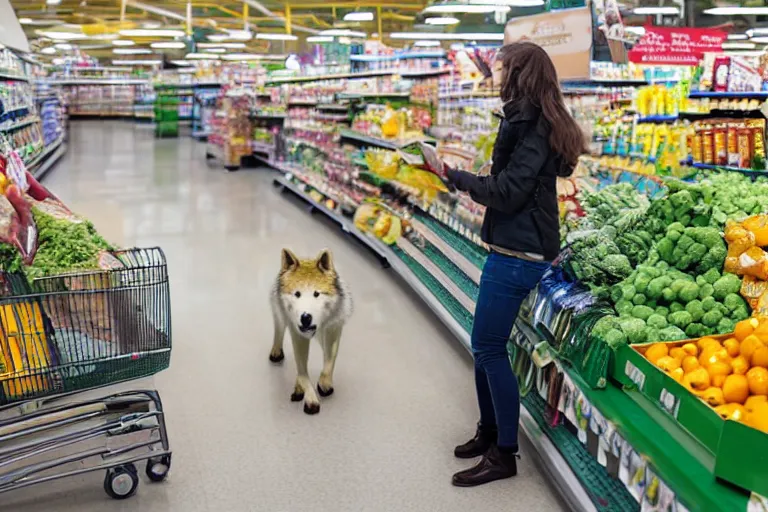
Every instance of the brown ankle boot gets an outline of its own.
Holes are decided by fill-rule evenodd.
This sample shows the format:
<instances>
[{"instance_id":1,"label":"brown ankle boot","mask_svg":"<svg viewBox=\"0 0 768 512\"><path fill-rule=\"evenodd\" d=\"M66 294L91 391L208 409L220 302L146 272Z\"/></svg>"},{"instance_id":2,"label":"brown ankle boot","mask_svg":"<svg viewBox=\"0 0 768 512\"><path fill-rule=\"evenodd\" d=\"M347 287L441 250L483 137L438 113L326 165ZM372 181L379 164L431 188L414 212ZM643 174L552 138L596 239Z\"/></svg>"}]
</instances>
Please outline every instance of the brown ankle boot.
<instances>
[{"instance_id":1,"label":"brown ankle boot","mask_svg":"<svg viewBox=\"0 0 768 512\"><path fill-rule=\"evenodd\" d=\"M455 447L454 453L457 458L465 459L477 457L484 454L497 439L497 429L495 426L491 427L486 427L479 423L478 424L475 436L469 441L459 446Z\"/></svg>"},{"instance_id":2,"label":"brown ankle boot","mask_svg":"<svg viewBox=\"0 0 768 512\"><path fill-rule=\"evenodd\" d=\"M472 468L456 473L453 477L452 481L453 485L461 487L471 487L480 485L497 480L509 478L516 476L517 472L516 460L518 456L516 453L503 453L494 443L483 456L481 460Z\"/></svg>"}]
</instances>

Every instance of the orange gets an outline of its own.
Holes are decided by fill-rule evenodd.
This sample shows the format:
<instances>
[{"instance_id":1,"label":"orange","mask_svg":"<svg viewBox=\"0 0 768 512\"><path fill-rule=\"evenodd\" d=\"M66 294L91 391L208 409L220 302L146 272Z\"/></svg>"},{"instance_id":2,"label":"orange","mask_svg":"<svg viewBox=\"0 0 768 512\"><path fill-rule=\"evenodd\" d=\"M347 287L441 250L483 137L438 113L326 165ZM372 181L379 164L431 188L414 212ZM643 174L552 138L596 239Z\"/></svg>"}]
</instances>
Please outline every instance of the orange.
<instances>
[{"instance_id":1,"label":"orange","mask_svg":"<svg viewBox=\"0 0 768 512\"><path fill-rule=\"evenodd\" d=\"M709 363L709 364L706 368L711 378L719 375L726 376L732 373L731 363L715 359Z\"/></svg>"},{"instance_id":2,"label":"orange","mask_svg":"<svg viewBox=\"0 0 768 512\"><path fill-rule=\"evenodd\" d=\"M669 356L670 356L676 359L681 362L688 355L683 348L679 347L678 347L670 349L669 352Z\"/></svg>"},{"instance_id":3,"label":"orange","mask_svg":"<svg viewBox=\"0 0 768 512\"><path fill-rule=\"evenodd\" d=\"M714 375L711 379L711 385L715 387L722 388L725 382L726 376L727 375Z\"/></svg>"},{"instance_id":4,"label":"orange","mask_svg":"<svg viewBox=\"0 0 768 512\"><path fill-rule=\"evenodd\" d=\"M682 368L679 367L669 372L670 377L674 379L676 382L681 383L685 373Z\"/></svg>"},{"instance_id":5,"label":"orange","mask_svg":"<svg viewBox=\"0 0 768 512\"><path fill-rule=\"evenodd\" d=\"M763 403L768 403L768 396L762 395L754 395L749 397L748 397L744 404L745 409L750 413L758 404Z\"/></svg>"},{"instance_id":6,"label":"orange","mask_svg":"<svg viewBox=\"0 0 768 512\"><path fill-rule=\"evenodd\" d=\"M762 346L756 349L752 355L751 362L753 367L757 366L759 367L768 368L768 347Z\"/></svg>"},{"instance_id":7,"label":"orange","mask_svg":"<svg viewBox=\"0 0 768 512\"><path fill-rule=\"evenodd\" d=\"M723 343L723 347L727 350L729 357L737 357L740 352L740 342L735 338L727 338Z\"/></svg>"},{"instance_id":8,"label":"orange","mask_svg":"<svg viewBox=\"0 0 768 512\"><path fill-rule=\"evenodd\" d=\"M758 326L753 332L753 334L762 340L768 341L768 322L765 318L761 318Z\"/></svg>"},{"instance_id":9,"label":"orange","mask_svg":"<svg viewBox=\"0 0 768 512\"><path fill-rule=\"evenodd\" d=\"M749 386L747 378L743 375L728 375L725 379L722 389L724 398L727 403L735 403L744 404L749 396Z\"/></svg>"},{"instance_id":10,"label":"orange","mask_svg":"<svg viewBox=\"0 0 768 512\"><path fill-rule=\"evenodd\" d=\"M656 364L659 358L668 356L669 350L666 344L662 343L654 343L645 351L645 356L651 363Z\"/></svg>"},{"instance_id":11,"label":"orange","mask_svg":"<svg viewBox=\"0 0 768 512\"><path fill-rule=\"evenodd\" d=\"M757 336L753 335L749 335L741 342L740 349L740 354L749 360L751 360L751 358L756 349L764 345Z\"/></svg>"},{"instance_id":12,"label":"orange","mask_svg":"<svg viewBox=\"0 0 768 512\"><path fill-rule=\"evenodd\" d=\"M740 355L732 360L731 364L734 374L740 375L744 375L749 370L750 366L749 362L744 356Z\"/></svg>"},{"instance_id":13,"label":"orange","mask_svg":"<svg viewBox=\"0 0 768 512\"><path fill-rule=\"evenodd\" d=\"M702 367L706 367L710 358L720 349L716 347L708 346L710 347L703 348L698 357L699 362Z\"/></svg>"},{"instance_id":14,"label":"orange","mask_svg":"<svg viewBox=\"0 0 768 512\"><path fill-rule=\"evenodd\" d=\"M700 398L701 398L711 406L714 407L721 405L725 403L723 392L720 388L711 387L698 394Z\"/></svg>"},{"instance_id":15,"label":"orange","mask_svg":"<svg viewBox=\"0 0 768 512\"><path fill-rule=\"evenodd\" d=\"M681 364L679 360L671 356L663 356L656 361L656 364L659 368L668 373L676 369L680 368Z\"/></svg>"},{"instance_id":16,"label":"orange","mask_svg":"<svg viewBox=\"0 0 768 512\"><path fill-rule=\"evenodd\" d=\"M699 350L697 346L693 343L687 343L682 346L683 350L688 354L692 356L697 356L699 352Z\"/></svg>"},{"instance_id":17,"label":"orange","mask_svg":"<svg viewBox=\"0 0 768 512\"><path fill-rule=\"evenodd\" d=\"M683 359L682 364L682 368L686 374L700 367L698 360L694 355L689 355Z\"/></svg>"},{"instance_id":18,"label":"orange","mask_svg":"<svg viewBox=\"0 0 768 512\"><path fill-rule=\"evenodd\" d=\"M749 384L750 392L754 395L764 395L768 396L768 369L760 367L753 367L745 374Z\"/></svg>"},{"instance_id":19,"label":"orange","mask_svg":"<svg viewBox=\"0 0 768 512\"><path fill-rule=\"evenodd\" d=\"M703 350L711 346L715 346L719 349L721 347L720 342L719 342L713 338L709 337L702 337L698 342L698 346Z\"/></svg>"},{"instance_id":20,"label":"orange","mask_svg":"<svg viewBox=\"0 0 768 512\"><path fill-rule=\"evenodd\" d=\"M746 423L750 426L766 433L768 433L768 402L764 403L758 403L747 416Z\"/></svg>"},{"instance_id":21,"label":"orange","mask_svg":"<svg viewBox=\"0 0 768 512\"><path fill-rule=\"evenodd\" d=\"M755 328L759 326L759 321L755 318L751 318L749 319L743 320L736 323L734 331L734 337L741 342L748 336L752 334Z\"/></svg>"},{"instance_id":22,"label":"orange","mask_svg":"<svg viewBox=\"0 0 768 512\"><path fill-rule=\"evenodd\" d=\"M724 419L726 420L743 421L746 417L748 412L745 407L740 404L736 403L725 403L727 404L715 407L715 411Z\"/></svg>"},{"instance_id":23,"label":"orange","mask_svg":"<svg viewBox=\"0 0 768 512\"><path fill-rule=\"evenodd\" d=\"M703 391L710 387L711 379L708 372L703 368L697 368L684 376L683 385L695 391Z\"/></svg>"}]
</instances>

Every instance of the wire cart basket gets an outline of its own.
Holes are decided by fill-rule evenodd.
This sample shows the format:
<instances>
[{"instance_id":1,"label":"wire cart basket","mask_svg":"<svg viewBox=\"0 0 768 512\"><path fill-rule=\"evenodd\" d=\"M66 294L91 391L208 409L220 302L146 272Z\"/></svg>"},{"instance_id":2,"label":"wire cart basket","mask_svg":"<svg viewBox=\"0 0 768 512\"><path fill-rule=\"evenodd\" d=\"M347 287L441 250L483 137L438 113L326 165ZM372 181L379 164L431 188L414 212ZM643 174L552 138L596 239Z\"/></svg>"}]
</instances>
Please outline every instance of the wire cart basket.
<instances>
[{"instance_id":1,"label":"wire cart basket","mask_svg":"<svg viewBox=\"0 0 768 512\"><path fill-rule=\"evenodd\" d=\"M79 392L153 375L169 366L171 349L171 323L169 286L165 256L159 248L118 251L102 255L102 265L110 269L35 279L31 284L24 275L0 274L0 493L69 476L106 469L104 487L107 494L116 499L128 498L136 491L139 480L135 463L146 460L146 474L151 481L163 481L170 470L171 456L161 400L157 391L131 391L90 399L78 398Z\"/></svg>"}]
</instances>

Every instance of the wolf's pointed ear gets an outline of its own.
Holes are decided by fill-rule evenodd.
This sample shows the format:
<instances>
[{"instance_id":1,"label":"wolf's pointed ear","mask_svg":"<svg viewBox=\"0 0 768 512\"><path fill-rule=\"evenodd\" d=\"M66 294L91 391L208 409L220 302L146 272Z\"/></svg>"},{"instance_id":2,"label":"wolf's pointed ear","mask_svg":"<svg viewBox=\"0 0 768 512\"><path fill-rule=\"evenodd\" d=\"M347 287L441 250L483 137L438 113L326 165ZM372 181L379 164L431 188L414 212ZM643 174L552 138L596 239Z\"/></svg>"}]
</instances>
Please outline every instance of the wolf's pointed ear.
<instances>
[{"instance_id":1,"label":"wolf's pointed ear","mask_svg":"<svg viewBox=\"0 0 768 512\"><path fill-rule=\"evenodd\" d=\"M289 250L284 248L281 254L281 271L286 271L295 268L299 267L299 261L295 254Z\"/></svg>"},{"instance_id":2,"label":"wolf's pointed ear","mask_svg":"<svg viewBox=\"0 0 768 512\"><path fill-rule=\"evenodd\" d=\"M331 253L328 249L324 249L318 256L316 260L317 267L324 272L329 272L334 270L333 259Z\"/></svg>"}]
</instances>

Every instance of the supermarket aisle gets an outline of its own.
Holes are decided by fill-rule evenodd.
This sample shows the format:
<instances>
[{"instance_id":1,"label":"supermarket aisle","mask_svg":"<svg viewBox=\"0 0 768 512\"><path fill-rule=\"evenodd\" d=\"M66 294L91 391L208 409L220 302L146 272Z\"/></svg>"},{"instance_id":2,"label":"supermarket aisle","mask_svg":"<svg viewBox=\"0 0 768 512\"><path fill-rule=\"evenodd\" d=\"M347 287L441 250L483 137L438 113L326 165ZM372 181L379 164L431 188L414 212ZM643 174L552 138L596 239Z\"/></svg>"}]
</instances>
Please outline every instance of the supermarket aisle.
<instances>
[{"instance_id":1,"label":"supermarket aisle","mask_svg":"<svg viewBox=\"0 0 768 512\"><path fill-rule=\"evenodd\" d=\"M174 460L169 482L159 485L141 484L137 495L124 502L113 502L102 492L102 473L3 495L0 510L51 511L177 511L181 512L312 511L553 511L561 508L554 492L524 452L518 478L475 489L454 489L450 484L451 473L467 465L452 458L452 447L471 433L476 417L469 359L422 305L368 255L321 218L308 216L300 202L279 195L271 185L271 170L249 170L228 174L205 165L203 145L188 139L154 141L151 129L123 122L73 122L69 154L48 177L45 183L75 209L91 218L106 237L122 245L161 246L169 257L175 342L171 369L154 378L166 405ZM279 265L279 251L283 246L307 256L329 246L356 299L356 311L343 338L335 380L336 394L323 402L320 415L309 418L289 399L295 375L289 343L284 367L272 367L267 358L273 332L266 297ZM311 370L315 378L321 366L319 346L313 346Z\"/></svg>"}]
</instances>

